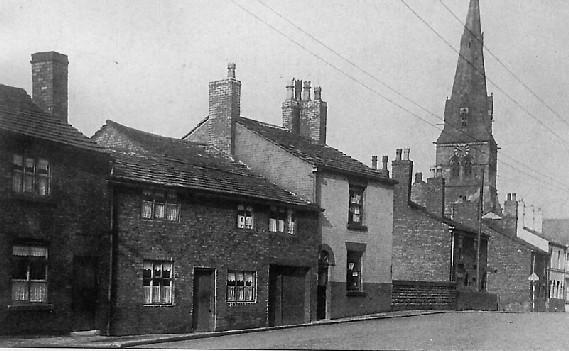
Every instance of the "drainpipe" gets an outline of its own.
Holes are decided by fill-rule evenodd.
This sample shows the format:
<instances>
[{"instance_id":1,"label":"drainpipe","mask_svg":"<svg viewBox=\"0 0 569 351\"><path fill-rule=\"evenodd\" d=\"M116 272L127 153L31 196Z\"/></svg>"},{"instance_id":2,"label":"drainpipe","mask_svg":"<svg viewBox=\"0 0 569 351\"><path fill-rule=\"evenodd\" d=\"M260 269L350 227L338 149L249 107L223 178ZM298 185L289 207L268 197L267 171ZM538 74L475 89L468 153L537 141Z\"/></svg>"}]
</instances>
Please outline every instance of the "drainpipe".
<instances>
[{"instance_id":1,"label":"drainpipe","mask_svg":"<svg viewBox=\"0 0 569 351\"><path fill-rule=\"evenodd\" d=\"M110 225L109 248L109 266L108 289L108 294L107 298L108 304L108 309L106 331L107 336L111 335L112 322L114 311L114 286L115 256L116 234L116 193L115 186L109 183L109 188L111 193L110 206Z\"/></svg>"}]
</instances>

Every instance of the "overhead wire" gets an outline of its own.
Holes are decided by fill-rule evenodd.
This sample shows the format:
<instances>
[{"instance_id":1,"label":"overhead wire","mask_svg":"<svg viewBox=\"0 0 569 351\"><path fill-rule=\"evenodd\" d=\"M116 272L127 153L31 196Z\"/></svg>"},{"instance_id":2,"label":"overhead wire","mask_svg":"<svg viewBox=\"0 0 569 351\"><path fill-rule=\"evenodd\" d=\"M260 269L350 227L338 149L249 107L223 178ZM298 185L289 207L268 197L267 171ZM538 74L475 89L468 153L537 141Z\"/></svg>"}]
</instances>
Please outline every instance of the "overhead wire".
<instances>
[{"instance_id":1,"label":"overhead wire","mask_svg":"<svg viewBox=\"0 0 569 351\"><path fill-rule=\"evenodd\" d=\"M380 92L346 72L336 65L330 62L320 55L311 50L301 43L256 14L247 8L238 3L236 0L231 0L235 5L257 20L270 28L319 60L323 62L349 79L369 90L383 99L413 116L434 128L440 131L440 127L436 124L429 121L398 103L382 94ZM534 178L534 176L521 169L517 168L509 163L505 162L503 163L509 167L527 175L529 177ZM330 50L329 46L318 40L319 43ZM342 57L338 52L332 49L338 56ZM569 192L569 188L561 188L564 190ZM295 28L300 28L298 25L294 24ZM358 69L362 72L368 72L362 69ZM357 66L355 63L351 62L351 65ZM315 38L312 34L308 37ZM286 20L290 24L294 22ZM278 17L284 18L283 14ZM304 29L303 33L307 33ZM563 184L559 183L560 187ZM441 119L438 115L437 118Z\"/></svg>"}]
</instances>

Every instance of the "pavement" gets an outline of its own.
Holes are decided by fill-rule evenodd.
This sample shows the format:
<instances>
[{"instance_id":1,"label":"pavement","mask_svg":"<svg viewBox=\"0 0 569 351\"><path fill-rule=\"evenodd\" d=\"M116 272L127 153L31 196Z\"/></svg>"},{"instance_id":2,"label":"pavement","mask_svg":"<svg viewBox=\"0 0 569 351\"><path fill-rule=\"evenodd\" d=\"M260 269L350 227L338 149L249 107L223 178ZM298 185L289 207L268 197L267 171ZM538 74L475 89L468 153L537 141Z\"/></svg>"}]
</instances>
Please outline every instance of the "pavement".
<instances>
[{"instance_id":1,"label":"pavement","mask_svg":"<svg viewBox=\"0 0 569 351\"><path fill-rule=\"evenodd\" d=\"M233 335L264 331L306 327L320 325L329 325L379 319L398 318L444 313L449 311L430 310L426 311L420 310L413 310L409 311L404 311L384 312L367 315L327 320L323 320L302 324L271 327L264 327L241 330L234 330L215 332L200 332L184 334L153 334L118 336L110 336L94 335L91 333L73 333L68 335L58 336L0 336L0 348L12 348L16 347L21 348L39 347L60 348L88 348L92 349L99 348L123 348L168 342L217 337L220 336Z\"/></svg>"}]
</instances>

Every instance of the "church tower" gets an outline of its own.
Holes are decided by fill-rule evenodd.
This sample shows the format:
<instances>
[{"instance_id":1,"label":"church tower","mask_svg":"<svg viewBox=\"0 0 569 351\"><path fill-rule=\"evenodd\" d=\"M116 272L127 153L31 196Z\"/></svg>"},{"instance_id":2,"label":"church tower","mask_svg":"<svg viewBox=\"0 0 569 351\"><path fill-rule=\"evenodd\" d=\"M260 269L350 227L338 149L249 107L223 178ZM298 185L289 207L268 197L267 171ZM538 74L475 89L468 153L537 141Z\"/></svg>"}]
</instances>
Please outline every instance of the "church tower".
<instances>
[{"instance_id":1,"label":"church tower","mask_svg":"<svg viewBox=\"0 0 569 351\"><path fill-rule=\"evenodd\" d=\"M484 212L499 211L497 203L496 177L497 167L497 152L498 148L492 133L493 111L493 96L487 96L486 81L483 52L483 35L481 28L479 0L470 0L466 23L460 45L460 52L451 97L446 101L444 113L444 128L436 142L436 164L437 174L441 175L446 179L445 206L448 210L451 203L467 200L477 201L479 194L482 177L484 171Z\"/></svg>"}]
</instances>

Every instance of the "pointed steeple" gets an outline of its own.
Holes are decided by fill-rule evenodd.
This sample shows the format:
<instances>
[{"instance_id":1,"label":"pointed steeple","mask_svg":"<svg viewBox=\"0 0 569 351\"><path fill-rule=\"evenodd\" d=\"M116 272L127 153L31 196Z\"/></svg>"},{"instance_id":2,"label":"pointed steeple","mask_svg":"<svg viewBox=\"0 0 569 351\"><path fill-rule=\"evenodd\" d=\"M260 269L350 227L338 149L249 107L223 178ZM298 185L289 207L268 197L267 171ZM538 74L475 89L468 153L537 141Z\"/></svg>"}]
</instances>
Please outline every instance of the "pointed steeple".
<instances>
[{"instance_id":1,"label":"pointed steeple","mask_svg":"<svg viewBox=\"0 0 569 351\"><path fill-rule=\"evenodd\" d=\"M471 0L460 45L460 50L451 97L447 102L445 108L445 129L437 142L465 142L479 140L488 141L492 136L492 103L491 98L487 95L483 48L483 35L481 27L479 0Z\"/></svg>"}]
</instances>

